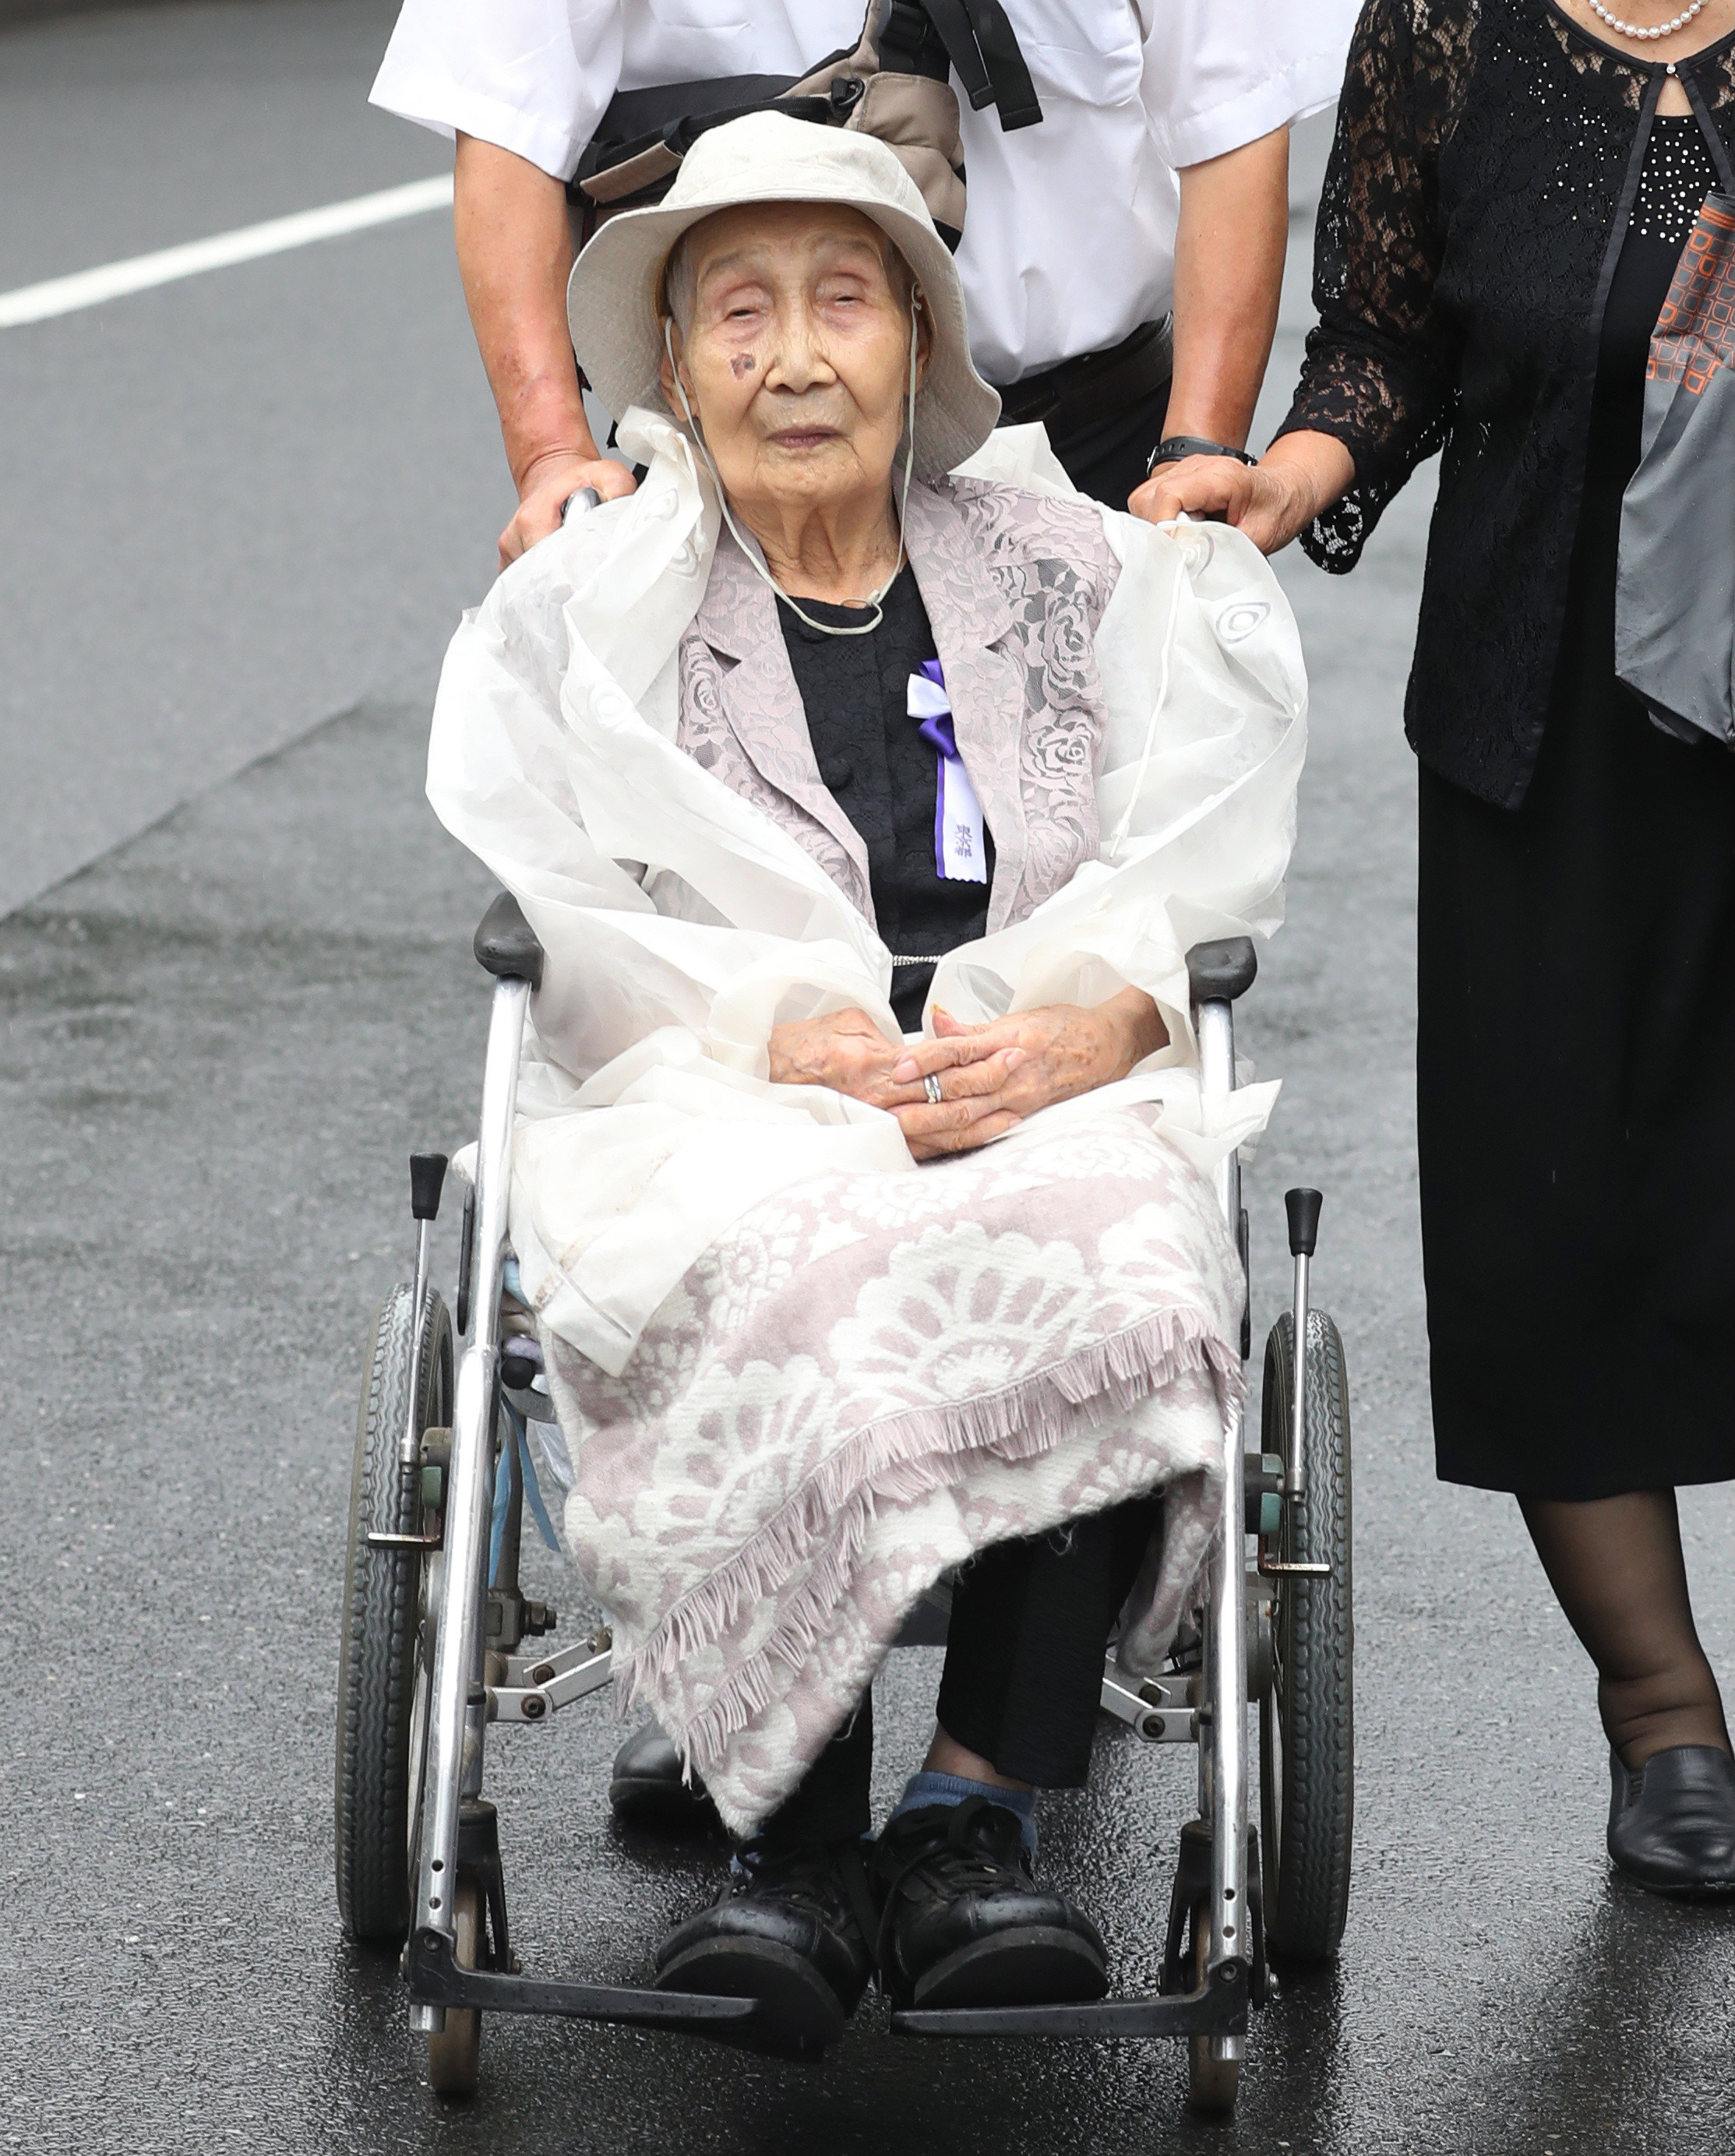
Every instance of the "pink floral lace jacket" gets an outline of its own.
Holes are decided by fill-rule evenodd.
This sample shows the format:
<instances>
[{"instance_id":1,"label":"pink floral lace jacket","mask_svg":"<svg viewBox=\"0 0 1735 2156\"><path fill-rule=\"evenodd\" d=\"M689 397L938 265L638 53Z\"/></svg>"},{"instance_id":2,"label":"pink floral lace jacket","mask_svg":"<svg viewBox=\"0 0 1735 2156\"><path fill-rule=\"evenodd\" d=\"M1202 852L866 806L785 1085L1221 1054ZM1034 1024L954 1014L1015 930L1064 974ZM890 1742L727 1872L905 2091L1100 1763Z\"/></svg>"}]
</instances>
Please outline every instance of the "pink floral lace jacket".
<instances>
[{"instance_id":1,"label":"pink floral lace jacket","mask_svg":"<svg viewBox=\"0 0 1735 2156\"><path fill-rule=\"evenodd\" d=\"M994 838L998 858L987 924L990 932L1016 922L1063 886L1099 849L1095 788L1106 720L1094 638L1121 568L1096 507L971 478L912 486L905 523L906 550L932 629L952 705L956 739ZM680 648L680 745L726 785L766 811L800 843L871 923L874 918L865 844L823 783L771 593L726 529L720 537L704 600Z\"/></svg>"}]
</instances>

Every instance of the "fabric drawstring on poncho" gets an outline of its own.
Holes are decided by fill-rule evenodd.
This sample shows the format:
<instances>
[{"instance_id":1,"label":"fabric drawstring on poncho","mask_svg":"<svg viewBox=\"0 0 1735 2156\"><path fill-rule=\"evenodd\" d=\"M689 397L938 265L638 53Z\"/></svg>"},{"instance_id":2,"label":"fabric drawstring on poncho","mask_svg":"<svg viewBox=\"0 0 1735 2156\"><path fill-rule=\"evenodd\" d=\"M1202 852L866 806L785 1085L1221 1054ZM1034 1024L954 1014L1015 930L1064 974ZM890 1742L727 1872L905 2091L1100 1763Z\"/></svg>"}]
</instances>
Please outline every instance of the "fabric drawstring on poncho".
<instances>
[{"instance_id":1,"label":"fabric drawstring on poncho","mask_svg":"<svg viewBox=\"0 0 1735 2156\"><path fill-rule=\"evenodd\" d=\"M690 401L672 346L673 321L665 317L663 341L673 381L690 433L716 487L721 516L752 568L779 601L812 631L838 639L871 634L884 621L883 602L907 561L904 534L913 470L918 351L917 319L924 304L918 290L911 295L901 509L896 514L900 542L891 571L878 588L860 603L869 618L856 624L828 624L814 619L770 574L757 542L749 542L737 523L721 475Z\"/></svg>"}]
</instances>

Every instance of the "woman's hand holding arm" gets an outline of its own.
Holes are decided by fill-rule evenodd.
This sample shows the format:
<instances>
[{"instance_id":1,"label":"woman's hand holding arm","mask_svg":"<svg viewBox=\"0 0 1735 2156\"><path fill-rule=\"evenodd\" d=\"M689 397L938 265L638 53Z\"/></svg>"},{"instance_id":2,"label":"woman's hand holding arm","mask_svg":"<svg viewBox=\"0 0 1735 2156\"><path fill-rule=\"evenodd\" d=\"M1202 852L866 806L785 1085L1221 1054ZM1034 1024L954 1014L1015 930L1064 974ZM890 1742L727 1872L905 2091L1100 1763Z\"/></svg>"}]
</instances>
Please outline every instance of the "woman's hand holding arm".
<instances>
[{"instance_id":1,"label":"woman's hand holding arm","mask_svg":"<svg viewBox=\"0 0 1735 2156\"><path fill-rule=\"evenodd\" d=\"M1311 336L1286 429L1253 469L1224 459L1193 459L1158 470L1132 497L1129 507L1156 523L1180 514L1226 519L1270 554L1325 516L1327 543L1314 557L1338 574L1353 567L1382 511L1416 466L1440 449L1451 424L1463 329L1451 309L1440 304L1438 289L1445 244L1440 172L1440 146L1452 134L1468 69L1445 62L1439 9L1417 8L1408 0L1366 0L1351 41L1332 151L1317 213L1314 289L1322 318ZM1332 508L1353 486L1354 514L1333 520Z\"/></svg>"},{"instance_id":2,"label":"woman's hand holding arm","mask_svg":"<svg viewBox=\"0 0 1735 2156\"><path fill-rule=\"evenodd\" d=\"M1225 521L1241 530L1267 556L1280 550L1349 489L1355 479L1355 466L1347 449L1332 435L1306 431L1281 435L1257 465L1250 467L1228 457L1197 456L1161 466L1129 500L1131 511L1156 524L1182 515Z\"/></svg>"}]
</instances>

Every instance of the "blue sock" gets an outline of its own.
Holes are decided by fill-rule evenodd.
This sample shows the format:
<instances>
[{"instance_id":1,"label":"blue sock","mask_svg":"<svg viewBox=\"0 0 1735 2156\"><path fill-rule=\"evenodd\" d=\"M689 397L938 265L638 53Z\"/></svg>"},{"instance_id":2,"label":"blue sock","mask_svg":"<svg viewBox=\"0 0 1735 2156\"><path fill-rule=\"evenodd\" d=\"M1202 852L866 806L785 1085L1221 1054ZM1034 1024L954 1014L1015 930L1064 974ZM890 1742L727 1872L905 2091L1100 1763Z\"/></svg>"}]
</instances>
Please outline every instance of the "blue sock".
<instances>
[{"instance_id":1,"label":"blue sock","mask_svg":"<svg viewBox=\"0 0 1735 2156\"><path fill-rule=\"evenodd\" d=\"M924 1768L911 1778L900 1800L890 1816L892 1820L907 1812L937 1804L957 1804L971 1797L982 1796L1012 1812L1019 1819L1024 1845L1034 1861L1039 1841L1035 1810L1036 1792L1010 1789Z\"/></svg>"}]
</instances>

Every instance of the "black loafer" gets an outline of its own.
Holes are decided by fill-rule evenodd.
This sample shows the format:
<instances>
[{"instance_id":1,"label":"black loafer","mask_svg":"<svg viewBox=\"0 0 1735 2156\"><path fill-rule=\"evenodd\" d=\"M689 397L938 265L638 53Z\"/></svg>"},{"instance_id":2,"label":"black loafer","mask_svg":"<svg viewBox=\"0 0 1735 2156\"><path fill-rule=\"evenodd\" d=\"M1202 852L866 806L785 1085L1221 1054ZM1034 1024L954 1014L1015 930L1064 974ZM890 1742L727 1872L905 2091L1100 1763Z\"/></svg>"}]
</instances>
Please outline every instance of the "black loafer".
<instances>
[{"instance_id":1,"label":"black loafer","mask_svg":"<svg viewBox=\"0 0 1735 2156\"><path fill-rule=\"evenodd\" d=\"M708 1794L698 1780L684 1780L677 1748L654 1721L648 1721L628 1738L614 1756L608 1799L614 1815L626 1823L668 1832L715 1831L721 1824Z\"/></svg>"},{"instance_id":2,"label":"black loafer","mask_svg":"<svg viewBox=\"0 0 1735 2156\"><path fill-rule=\"evenodd\" d=\"M880 1834L875 1852L873 1879L883 1908L878 1949L882 1978L898 2005L933 2008L1068 2003L1101 1998L1107 1989L1106 1948L1093 1922L1059 1894L1037 1889L1016 1814L984 1798L973 1797L958 1804L926 1807L892 1820Z\"/></svg>"},{"instance_id":3,"label":"black loafer","mask_svg":"<svg viewBox=\"0 0 1735 2156\"><path fill-rule=\"evenodd\" d=\"M817 2060L841 2035L873 1973L872 1930L874 1915L862 1844L854 1841L810 1851L773 1853L752 1842L741 1851L742 1865L712 1907L668 1934L655 1954L655 1984L662 1989L756 1999L760 2009L752 2020L723 2041L774 2056L807 2061Z\"/></svg>"},{"instance_id":4,"label":"black loafer","mask_svg":"<svg viewBox=\"0 0 1735 2156\"><path fill-rule=\"evenodd\" d=\"M1715 1747L1692 1745L1671 1748L1653 1754L1637 1768L1630 1770L1611 1752L1611 1804L1607 1839L1609 1856L1617 1868L1653 1892L1684 1898L1735 1895L1735 1758Z\"/></svg>"}]
</instances>

